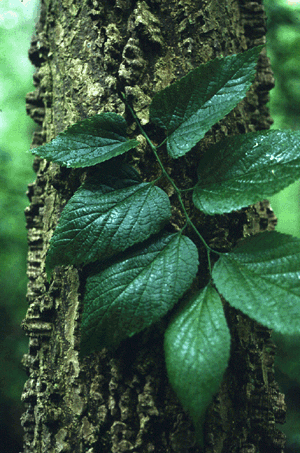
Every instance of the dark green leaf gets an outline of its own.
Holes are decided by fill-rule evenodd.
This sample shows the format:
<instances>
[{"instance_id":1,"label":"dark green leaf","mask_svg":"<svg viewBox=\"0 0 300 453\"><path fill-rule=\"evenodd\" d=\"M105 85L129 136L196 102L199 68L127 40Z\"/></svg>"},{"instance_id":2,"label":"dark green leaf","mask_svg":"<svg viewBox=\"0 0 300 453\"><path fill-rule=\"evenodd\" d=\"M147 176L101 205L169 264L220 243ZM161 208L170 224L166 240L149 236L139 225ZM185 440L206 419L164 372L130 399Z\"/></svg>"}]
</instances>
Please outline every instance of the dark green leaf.
<instances>
[{"instance_id":1,"label":"dark green leaf","mask_svg":"<svg viewBox=\"0 0 300 453\"><path fill-rule=\"evenodd\" d=\"M122 154L137 146L139 142L135 140L128 140L126 137L126 131L127 123L121 116L115 113L102 113L74 124L65 131L52 140L49 144L32 149L32 153L61 165L74 168L92 166Z\"/></svg>"},{"instance_id":2,"label":"dark green leaf","mask_svg":"<svg viewBox=\"0 0 300 453\"><path fill-rule=\"evenodd\" d=\"M300 178L300 131L283 131L271 130L230 137L209 148L200 163L198 170L199 181L194 191L193 200L197 208L210 215L219 214L241 208L273 195Z\"/></svg>"},{"instance_id":3,"label":"dark green leaf","mask_svg":"<svg viewBox=\"0 0 300 453\"><path fill-rule=\"evenodd\" d=\"M213 277L218 290L231 305L267 327L284 334L291 334L300 333L300 240L291 236L274 232L266 232L254 236L246 240L232 252L222 255L213 268Z\"/></svg>"},{"instance_id":4,"label":"dark green leaf","mask_svg":"<svg viewBox=\"0 0 300 453\"><path fill-rule=\"evenodd\" d=\"M165 349L166 363L169 380L184 408L190 415L194 423L199 440L202 444L202 430L207 408L211 401L213 396L218 390L229 359L230 349L230 333L225 318L222 303L216 291L212 286L208 285L193 298L171 321L165 333Z\"/></svg>"},{"instance_id":5,"label":"dark green leaf","mask_svg":"<svg viewBox=\"0 0 300 453\"><path fill-rule=\"evenodd\" d=\"M167 149L170 156L176 158L184 155L203 138L206 132L218 121L231 111L245 96L253 80L258 56L263 46L259 46L241 54L229 56L222 59L215 59L197 68L182 78L155 95L150 106L150 118L152 122L167 130L168 137L167 142Z\"/></svg>"},{"instance_id":6,"label":"dark green leaf","mask_svg":"<svg viewBox=\"0 0 300 453\"><path fill-rule=\"evenodd\" d=\"M140 179L134 169L126 165L117 166L116 164L104 163L98 171L83 184L67 204L63 211L58 225L50 242L50 247L46 261L47 270L59 264L76 264L85 263L109 257L126 249L136 243L144 241L152 234L159 232L170 218L171 210L169 199L164 191L150 183L139 183Z\"/></svg>"},{"instance_id":7,"label":"dark green leaf","mask_svg":"<svg viewBox=\"0 0 300 453\"><path fill-rule=\"evenodd\" d=\"M137 245L123 253L117 261L106 264L94 269L92 274L87 278L82 325L81 353L85 354L103 347L116 347L122 340L135 334L157 321L171 309L177 301L190 286L196 275L198 264L198 253L195 244L188 238L179 233L173 234L164 233L150 238L145 243Z\"/></svg>"}]
</instances>

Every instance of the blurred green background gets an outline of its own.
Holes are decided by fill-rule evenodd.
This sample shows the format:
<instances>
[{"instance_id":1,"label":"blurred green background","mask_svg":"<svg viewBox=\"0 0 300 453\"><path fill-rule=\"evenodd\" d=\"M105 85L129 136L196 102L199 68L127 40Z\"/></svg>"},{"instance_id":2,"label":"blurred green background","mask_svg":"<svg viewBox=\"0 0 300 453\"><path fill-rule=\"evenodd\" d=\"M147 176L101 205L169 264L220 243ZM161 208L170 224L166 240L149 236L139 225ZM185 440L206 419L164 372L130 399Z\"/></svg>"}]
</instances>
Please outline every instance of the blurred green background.
<instances>
[{"instance_id":1,"label":"blurred green background","mask_svg":"<svg viewBox=\"0 0 300 453\"><path fill-rule=\"evenodd\" d=\"M26 376L20 365L21 357L27 350L27 340L20 328L20 323L26 312L26 256L27 248L24 209L28 204L25 194L27 184L33 181L35 177L32 168L32 158L29 152L31 137L35 125L25 114L25 96L27 92L33 91L32 76L34 69L27 58L27 54L36 19L39 0L0 0L0 140L0 285L1 289L0 296L0 362L0 444L2 453L19 453L22 449L22 432L19 419L23 409L20 401L20 397ZM276 128L300 129L300 1L276 0L264 0L268 18L268 53L271 59L277 87L271 92L270 108ZM287 424L283 427L288 437L287 453L300 452L300 338L276 336L276 342L278 346L277 377L283 390L287 394L288 411ZM279 194L271 199L271 204L279 220L277 230L300 237L300 226L299 183L295 183Z\"/></svg>"},{"instance_id":2,"label":"blurred green background","mask_svg":"<svg viewBox=\"0 0 300 453\"><path fill-rule=\"evenodd\" d=\"M274 123L273 128L290 129L295 130L300 128L300 0L264 0L268 20L267 47L275 78L275 88L271 92L270 108ZM281 389L285 394L287 406L287 420L285 425L277 427L287 434L287 453L300 453L300 336L283 336L273 334L273 338L277 346L276 369L276 377ZM277 231L290 234L300 238L300 183L296 182L275 196L270 199L271 205L278 218Z\"/></svg>"},{"instance_id":3,"label":"blurred green background","mask_svg":"<svg viewBox=\"0 0 300 453\"><path fill-rule=\"evenodd\" d=\"M300 128L300 0L296 1L286 0L264 0L264 3L268 19L267 47L275 78L275 87L270 94L271 99L270 104L271 114L274 120L274 124L272 128L289 129L295 130ZM299 210L300 206L299 200L300 190L300 184L297 182L270 199L272 207L278 218L278 225L277 230L286 233L291 234L300 238L300 214Z\"/></svg>"},{"instance_id":4,"label":"blurred green background","mask_svg":"<svg viewBox=\"0 0 300 453\"><path fill-rule=\"evenodd\" d=\"M35 126L32 120L25 114L25 96L28 91L33 91L32 77L33 69L27 57L31 37L34 27L38 1L1 0L0 5L0 159L0 305L0 402L0 448L2 452L16 453L22 451L22 431L19 420L22 409L20 397L26 376L20 364L21 356L26 352L28 341L21 330L20 324L26 310L26 302L25 297L27 280L26 273L27 233L25 226L24 208L29 204L25 195L27 184L34 180L31 154L25 152L30 149L31 136Z\"/></svg>"}]
</instances>

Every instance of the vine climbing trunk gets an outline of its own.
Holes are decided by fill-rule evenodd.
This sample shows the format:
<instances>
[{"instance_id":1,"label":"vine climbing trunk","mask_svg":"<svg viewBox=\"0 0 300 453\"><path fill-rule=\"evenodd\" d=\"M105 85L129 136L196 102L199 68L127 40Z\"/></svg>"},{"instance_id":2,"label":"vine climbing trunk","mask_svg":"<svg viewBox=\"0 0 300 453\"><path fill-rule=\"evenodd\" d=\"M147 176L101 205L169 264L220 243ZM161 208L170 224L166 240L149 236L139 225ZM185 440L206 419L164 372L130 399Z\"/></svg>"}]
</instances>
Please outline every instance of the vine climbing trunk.
<instances>
[{"instance_id":1,"label":"vine climbing trunk","mask_svg":"<svg viewBox=\"0 0 300 453\"><path fill-rule=\"evenodd\" d=\"M50 240L64 206L86 177L85 169L69 169L36 157L34 164L37 175L36 181L28 187L29 206L26 210L29 246L28 263L28 311L22 325L29 337L29 350L23 360L29 376L22 396L26 409L22 419L24 430L24 453L49 452L159 452L197 453L202 451L195 441L193 425L169 385L164 364L163 337L167 319L126 341L113 353L105 349L83 358L79 357L80 331L85 275L83 267L57 267L49 283L45 271L45 259ZM216 57L239 53L265 42L265 19L262 1L233 0L224 2L151 0L144 1L116 0L111 2L94 0L43 0L41 4L41 14L29 53L31 61L36 67L34 78L36 90L27 96L28 113L40 126L34 135L32 147L48 142L67 127L80 120L102 112L115 112L125 117L130 124L128 135L139 140L140 146L126 155L127 161L136 167L144 180L153 180L159 175L159 168L123 101L124 93L153 142L158 145L163 139L149 121L149 105L154 94L198 66ZM269 331L223 302L232 337L231 358L220 389L208 410L205 428L205 453L252 453L283 452L285 438L274 425L284 421L285 405L274 378L273 362L274 348ZM173 179L188 188L195 184L198 161L209 145L228 135L268 129L271 123L266 104L273 79L266 55L263 51L258 62L256 79L246 98L224 120L220 121L186 157L172 162L162 150L160 157ZM192 208L188 192L183 201L208 244L220 251L230 249L244 235L275 228L276 219L267 201L229 215L209 217ZM172 225L177 230L184 225L184 216L170 185L166 181L163 186L172 203ZM199 247L200 271L195 285L204 286L207 281L206 250L190 231L191 238Z\"/></svg>"}]
</instances>

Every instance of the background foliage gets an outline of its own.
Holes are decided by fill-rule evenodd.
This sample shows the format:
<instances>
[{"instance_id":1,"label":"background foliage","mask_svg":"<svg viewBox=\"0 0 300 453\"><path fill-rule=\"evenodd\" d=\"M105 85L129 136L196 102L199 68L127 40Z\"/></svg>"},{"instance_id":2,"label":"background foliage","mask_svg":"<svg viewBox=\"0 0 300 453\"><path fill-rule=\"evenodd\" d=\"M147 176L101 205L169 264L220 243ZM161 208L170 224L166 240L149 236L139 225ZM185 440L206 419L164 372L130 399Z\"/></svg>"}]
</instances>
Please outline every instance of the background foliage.
<instances>
[{"instance_id":1,"label":"background foliage","mask_svg":"<svg viewBox=\"0 0 300 453\"><path fill-rule=\"evenodd\" d=\"M20 402L20 396L26 377L20 365L21 355L27 351L27 341L19 326L26 309L25 293L26 289L26 253L27 249L24 210L28 203L25 193L27 184L34 179L31 154L25 152L30 148L31 135L35 125L25 114L25 94L33 90L32 79L33 69L27 57L27 53L34 27L38 0L0 0L0 138L0 164L1 168L0 181L0 307L1 311L0 324L0 400L0 440L3 453L12 453L21 451L21 430L19 420L22 409ZM300 129L300 2L284 0L264 0L268 18L268 52L271 59L276 81L276 88L272 91L270 106L272 115L275 121L274 127L281 128ZM299 451L300 445L300 365L300 339L292 337L277 338L279 352L278 363L278 378L287 396L288 410L288 422L284 428L288 436L289 453ZM288 233L300 237L299 183L296 183L271 199L272 207L279 218L278 231Z\"/></svg>"},{"instance_id":2,"label":"background foliage","mask_svg":"<svg viewBox=\"0 0 300 453\"><path fill-rule=\"evenodd\" d=\"M21 438L22 432L19 420L21 409L20 396L26 376L21 367L20 360L27 347L28 342L20 328L20 323L25 313L26 307L25 293L26 289L26 254L27 248L24 209L28 203L25 195L27 183L33 181L32 156L25 151L29 149L34 124L25 113L25 94L33 90L32 79L33 69L28 59L27 55L34 24L34 12L38 1L26 2L3 0L0 4L0 142L0 247L0 308L1 312L0 321L0 401L0 442L2 452L19 452L21 448Z\"/></svg>"},{"instance_id":3,"label":"background foliage","mask_svg":"<svg viewBox=\"0 0 300 453\"><path fill-rule=\"evenodd\" d=\"M275 78L275 88L271 93L270 109L274 122L273 128L288 128L294 130L300 130L300 0L264 0L265 7L268 19L267 25L268 29L267 37L268 53L270 57ZM287 453L300 452L300 336L278 336L272 335L278 348L277 353L277 380L286 396L287 408L287 423L280 428L287 434ZM269 200L278 218L278 226L276 230L300 237L300 183L296 182Z\"/></svg>"},{"instance_id":4,"label":"background foliage","mask_svg":"<svg viewBox=\"0 0 300 453\"><path fill-rule=\"evenodd\" d=\"M286 128L294 130L300 129L300 2L288 0L264 0L265 7L268 19L267 25L268 29L267 36L267 40L268 54L271 60L273 70L275 79L275 89L272 90L271 95L270 109L274 122L273 128ZM299 213L300 205L299 201L300 189L300 184L297 182L269 200L278 218L278 231L300 237L300 217Z\"/></svg>"}]
</instances>

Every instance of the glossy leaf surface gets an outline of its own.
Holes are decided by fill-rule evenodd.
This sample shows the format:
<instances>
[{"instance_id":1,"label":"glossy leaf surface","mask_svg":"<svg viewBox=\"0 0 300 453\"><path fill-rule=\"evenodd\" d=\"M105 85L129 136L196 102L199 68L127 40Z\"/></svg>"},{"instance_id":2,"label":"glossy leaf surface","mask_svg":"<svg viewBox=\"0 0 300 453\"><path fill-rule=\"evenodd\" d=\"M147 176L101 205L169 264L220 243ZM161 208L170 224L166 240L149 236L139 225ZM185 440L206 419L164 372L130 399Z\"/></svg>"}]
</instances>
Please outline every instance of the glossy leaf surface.
<instances>
[{"instance_id":1,"label":"glossy leaf surface","mask_svg":"<svg viewBox=\"0 0 300 453\"><path fill-rule=\"evenodd\" d=\"M203 138L206 132L217 122L232 110L245 96L252 83L255 73L255 68L262 45L240 54L230 56L220 59L215 59L193 70L182 78L155 95L150 106L150 120L167 131L167 149L170 156L176 158L184 155Z\"/></svg>"},{"instance_id":2,"label":"glossy leaf surface","mask_svg":"<svg viewBox=\"0 0 300 453\"><path fill-rule=\"evenodd\" d=\"M300 131L285 131L271 130L230 137L209 148L199 165L198 172L199 181L193 193L193 201L197 208L208 214L220 214L241 208L273 195L300 178Z\"/></svg>"},{"instance_id":3,"label":"glossy leaf surface","mask_svg":"<svg viewBox=\"0 0 300 453\"><path fill-rule=\"evenodd\" d=\"M122 154L137 146L139 142L135 140L128 140L126 137L126 130L127 124L123 117L115 113L103 113L76 123L68 128L56 137L48 144L32 149L32 153L46 159L57 163L61 165L74 168L92 166L105 161Z\"/></svg>"},{"instance_id":4,"label":"glossy leaf surface","mask_svg":"<svg viewBox=\"0 0 300 453\"><path fill-rule=\"evenodd\" d=\"M201 291L180 311L172 319L165 333L165 352L167 371L170 382L183 406L191 416L195 426L199 441L202 443L202 430L207 408L211 401L213 396L218 390L229 359L230 349L230 333L226 322L221 299L213 287L209 285Z\"/></svg>"},{"instance_id":5,"label":"glossy leaf surface","mask_svg":"<svg viewBox=\"0 0 300 453\"><path fill-rule=\"evenodd\" d=\"M117 260L93 268L91 274L87 279L84 301L84 309L82 323L82 330L81 353L85 354L103 347L116 347L122 340L135 334L157 321L171 309L177 301L190 286L197 273L198 263L198 254L196 245L188 238L179 233L172 234L164 233L150 238L145 243L137 245L120 255Z\"/></svg>"},{"instance_id":6,"label":"glossy leaf surface","mask_svg":"<svg viewBox=\"0 0 300 453\"><path fill-rule=\"evenodd\" d=\"M254 236L244 241L240 246L235 248L233 252L222 255L213 268L213 278L218 290L231 305L267 327L284 334L294 334L300 332L300 240L291 236L275 232L266 232Z\"/></svg>"},{"instance_id":7,"label":"glossy leaf surface","mask_svg":"<svg viewBox=\"0 0 300 453\"><path fill-rule=\"evenodd\" d=\"M139 183L139 177L135 170L126 165L120 167L104 165L91 177L84 183L69 201L63 211L58 225L51 240L46 262L47 268L51 269L58 264L79 264L107 258L126 249L136 243L144 241L152 234L159 232L171 217L171 209L168 196L163 190L150 183Z\"/></svg>"}]
</instances>

